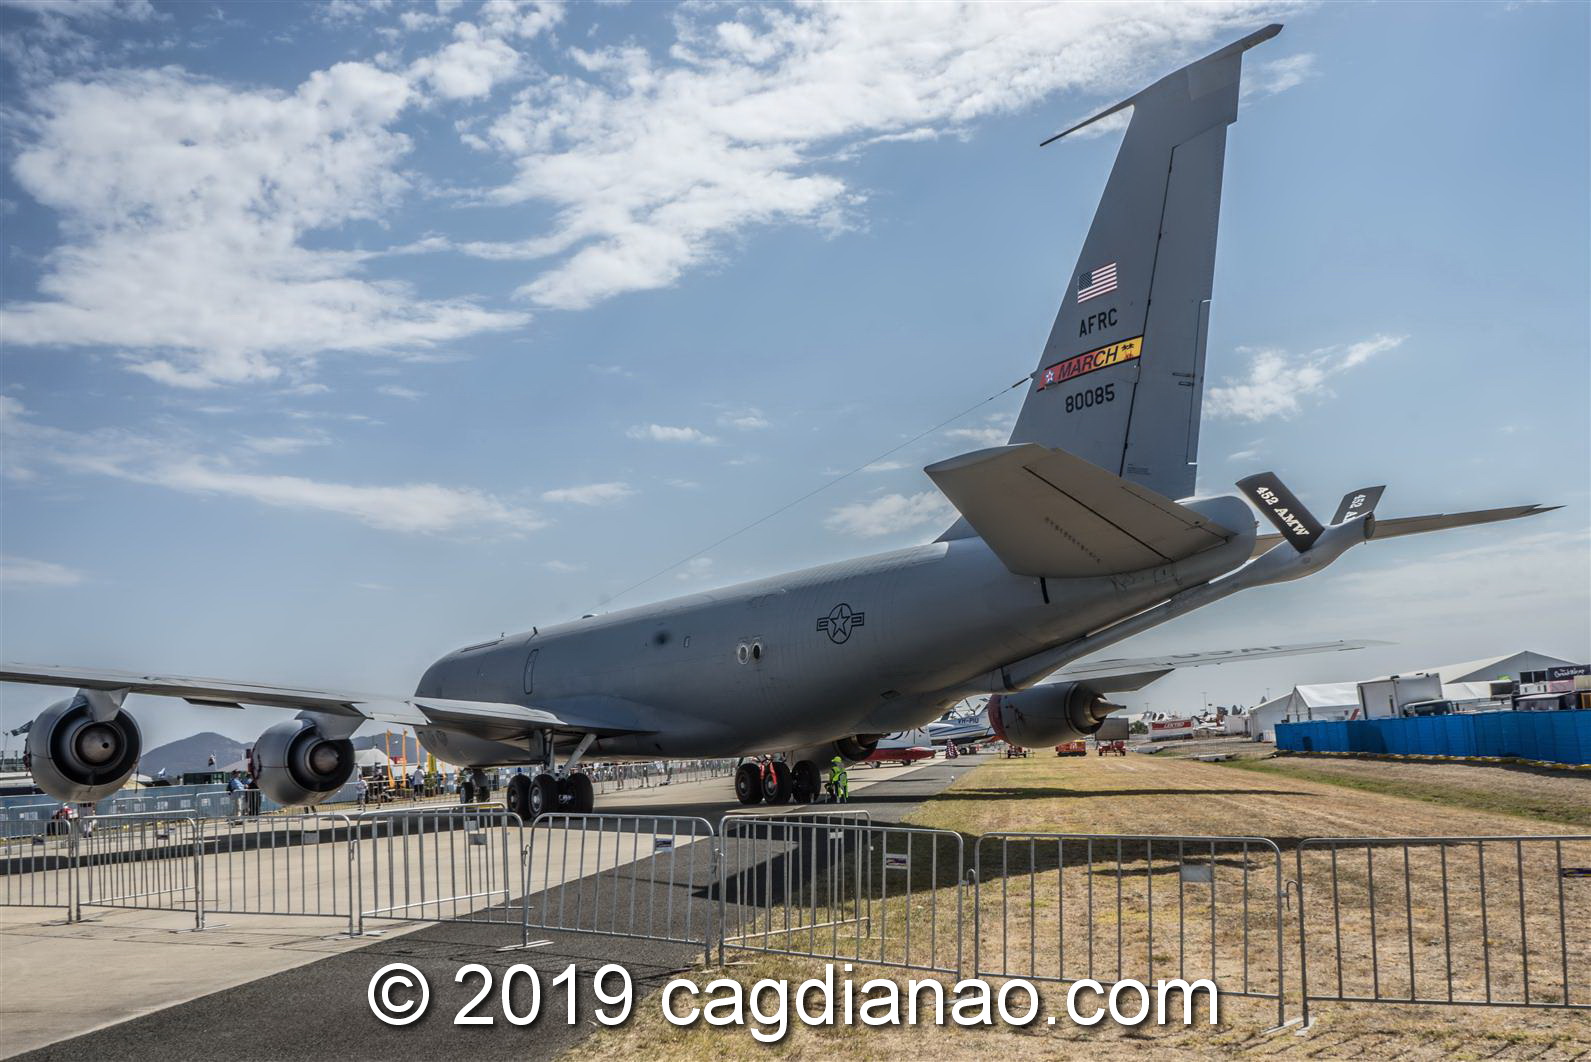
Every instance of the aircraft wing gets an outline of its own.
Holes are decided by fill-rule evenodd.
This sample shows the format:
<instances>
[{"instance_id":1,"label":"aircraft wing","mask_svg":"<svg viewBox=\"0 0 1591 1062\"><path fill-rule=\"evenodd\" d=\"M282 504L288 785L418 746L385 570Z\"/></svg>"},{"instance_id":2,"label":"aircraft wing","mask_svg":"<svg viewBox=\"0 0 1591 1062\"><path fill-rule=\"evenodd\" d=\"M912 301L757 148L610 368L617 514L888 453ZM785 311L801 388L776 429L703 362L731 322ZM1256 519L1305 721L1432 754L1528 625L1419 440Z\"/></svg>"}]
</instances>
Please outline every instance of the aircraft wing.
<instances>
[{"instance_id":1,"label":"aircraft wing","mask_svg":"<svg viewBox=\"0 0 1591 1062\"><path fill-rule=\"evenodd\" d=\"M1561 506L1522 505L1449 514L1432 514L1419 516L1388 518L1377 517L1367 539L1374 540L1502 521L1537 515L1552 511ZM1262 555L1284 539L1281 534L1264 534L1256 537L1252 556Z\"/></svg>"},{"instance_id":2,"label":"aircraft wing","mask_svg":"<svg viewBox=\"0 0 1591 1062\"><path fill-rule=\"evenodd\" d=\"M1102 693L1136 691L1179 668L1203 666L1249 660L1352 650L1389 643L1368 640L1346 641L1334 641L1173 654L1155 657L1089 660L1069 665L1046 680L1045 684L1066 681L1082 681Z\"/></svg>"},{"instance_id":3,"label":"aircraft wing","mask_svg":"<svg viewBox=\"0 0 1591 1062\"><path fill-rule=\"evenodd\" d=\"M101 669L85 669L40 665L0 664L0 681L142 694L178 698L199 706L234 708L260 706L311 711L404 726L440 726L495 740L509 740L547 729L604 735L638 732L624 712L609 716L589 704L572 711L504 703L425 697L382 696L339 691L316 690L206 678L156 675Z\"/></svg>"}]
</instances>

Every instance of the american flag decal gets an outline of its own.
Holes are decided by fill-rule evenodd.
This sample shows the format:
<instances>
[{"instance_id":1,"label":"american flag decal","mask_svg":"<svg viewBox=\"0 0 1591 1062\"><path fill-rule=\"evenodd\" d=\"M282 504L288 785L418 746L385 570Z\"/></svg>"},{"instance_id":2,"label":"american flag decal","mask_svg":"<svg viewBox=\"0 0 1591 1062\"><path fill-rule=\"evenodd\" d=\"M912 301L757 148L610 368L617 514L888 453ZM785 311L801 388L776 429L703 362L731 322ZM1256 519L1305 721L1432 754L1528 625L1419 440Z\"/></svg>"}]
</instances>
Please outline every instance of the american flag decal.
<instances>
[{"instance_id":1,"label":"american flag decal","mask_svg":"<svg viewBox=\"0 0 1591 1062\"><path fill-rule=\"evenodd\" d=\"M1113 262L1089 271L1085 271L1080 274L1078 280L1077 302L1082 302L1117 289L1117 264Z\"/></svg>"}]
</instances>

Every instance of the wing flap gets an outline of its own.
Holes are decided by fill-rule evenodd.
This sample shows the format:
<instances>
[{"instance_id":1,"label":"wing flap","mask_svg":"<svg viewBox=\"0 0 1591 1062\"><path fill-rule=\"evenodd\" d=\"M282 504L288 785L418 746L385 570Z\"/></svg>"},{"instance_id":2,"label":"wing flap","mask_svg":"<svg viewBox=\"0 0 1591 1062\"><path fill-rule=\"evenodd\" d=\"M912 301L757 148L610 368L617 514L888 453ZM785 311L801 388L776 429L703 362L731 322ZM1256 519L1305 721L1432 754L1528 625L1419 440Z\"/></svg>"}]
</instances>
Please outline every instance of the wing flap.
<instances>
[{"instance_id":1,"label":"wing flap","mask_svg":"<svg viewBox=\"0 0 1591 1062\"><path fill-rule=\"evenodd\" d=\"M926 467L925 472L1010 570L1019 575L1061 577L1103 576L1144 569L1178 560L1221 544L1235 533L1194 511L1064 451L1029 443L981 450Z\"/></svg>"}]
</instances>

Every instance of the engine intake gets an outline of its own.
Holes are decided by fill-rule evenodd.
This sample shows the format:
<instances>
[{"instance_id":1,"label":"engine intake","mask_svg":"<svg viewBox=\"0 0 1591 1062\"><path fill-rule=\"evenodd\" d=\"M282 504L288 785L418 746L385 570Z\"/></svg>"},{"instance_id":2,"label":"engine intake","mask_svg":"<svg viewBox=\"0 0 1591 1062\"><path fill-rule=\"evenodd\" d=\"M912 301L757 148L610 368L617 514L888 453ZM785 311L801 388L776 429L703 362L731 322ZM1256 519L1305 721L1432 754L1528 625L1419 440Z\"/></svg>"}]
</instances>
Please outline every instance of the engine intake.
<instances>
[{"instance_id":1,"label":"engine intake","mask_svg":"<svg viewBox=\"0 0 1591 1062\"><path fill-rule=\"evenodd\" d=\"M283 806L314 804L321 802L344 785L352 775L356 764L355 752L351 740L327 738L313 720L301 718L280 723L266 730L257 741L252 755L257 782L262 792Z\"/></svg>"},{"instance_id":2,"label":"engine intake","mask_svg":"<svg viewBox=\"0 0 1591 1062\"><path fill-rule=\"evenodd\" d=\"M996 736L1015 746L1034 748L1060 744L1085 738L1099 731L1107 716L1121 706L1106 702L1101 694L1082 683L1072 682L1037 687L1025 691L991 696L988 705L989 723Z\"/></svg>"},{"instance_id":3,"label":"engine intake","mask_svg":"<svg viewBox=\"0 0 1591 1062\"><path fill-rule=\"evenodd\" d=\"M133 717L119 710L108 719L97 719L86 694L82 693L52 704L38 716L28 731L26 749L28 766L38 787L48 794L66 803L93 803L117 791L131 776L141 753L141 734Z\"/></svg>"}]
</instances>

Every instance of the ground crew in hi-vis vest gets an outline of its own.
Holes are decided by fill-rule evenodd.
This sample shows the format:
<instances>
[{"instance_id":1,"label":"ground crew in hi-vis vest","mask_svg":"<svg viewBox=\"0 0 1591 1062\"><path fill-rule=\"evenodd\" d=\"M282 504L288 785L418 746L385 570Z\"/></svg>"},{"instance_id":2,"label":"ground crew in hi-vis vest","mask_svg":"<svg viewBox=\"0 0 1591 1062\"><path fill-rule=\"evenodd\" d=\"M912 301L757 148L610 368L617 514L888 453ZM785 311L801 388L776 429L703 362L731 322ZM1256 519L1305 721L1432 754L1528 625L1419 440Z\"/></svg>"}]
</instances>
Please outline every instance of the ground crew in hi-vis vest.
<instances>
[{"instance_id":1,"label":"ground crew in hi-vis vest","mask_svg":"<svg viewBox=\"0 0 1591 1062\"><path fill-rule=\"evenodd\" d=\"M829 781L829 785L831 802L836 803L848 802L848 774L842 760L838 755L832 758Z\"/></svg>"}]
</instances>

